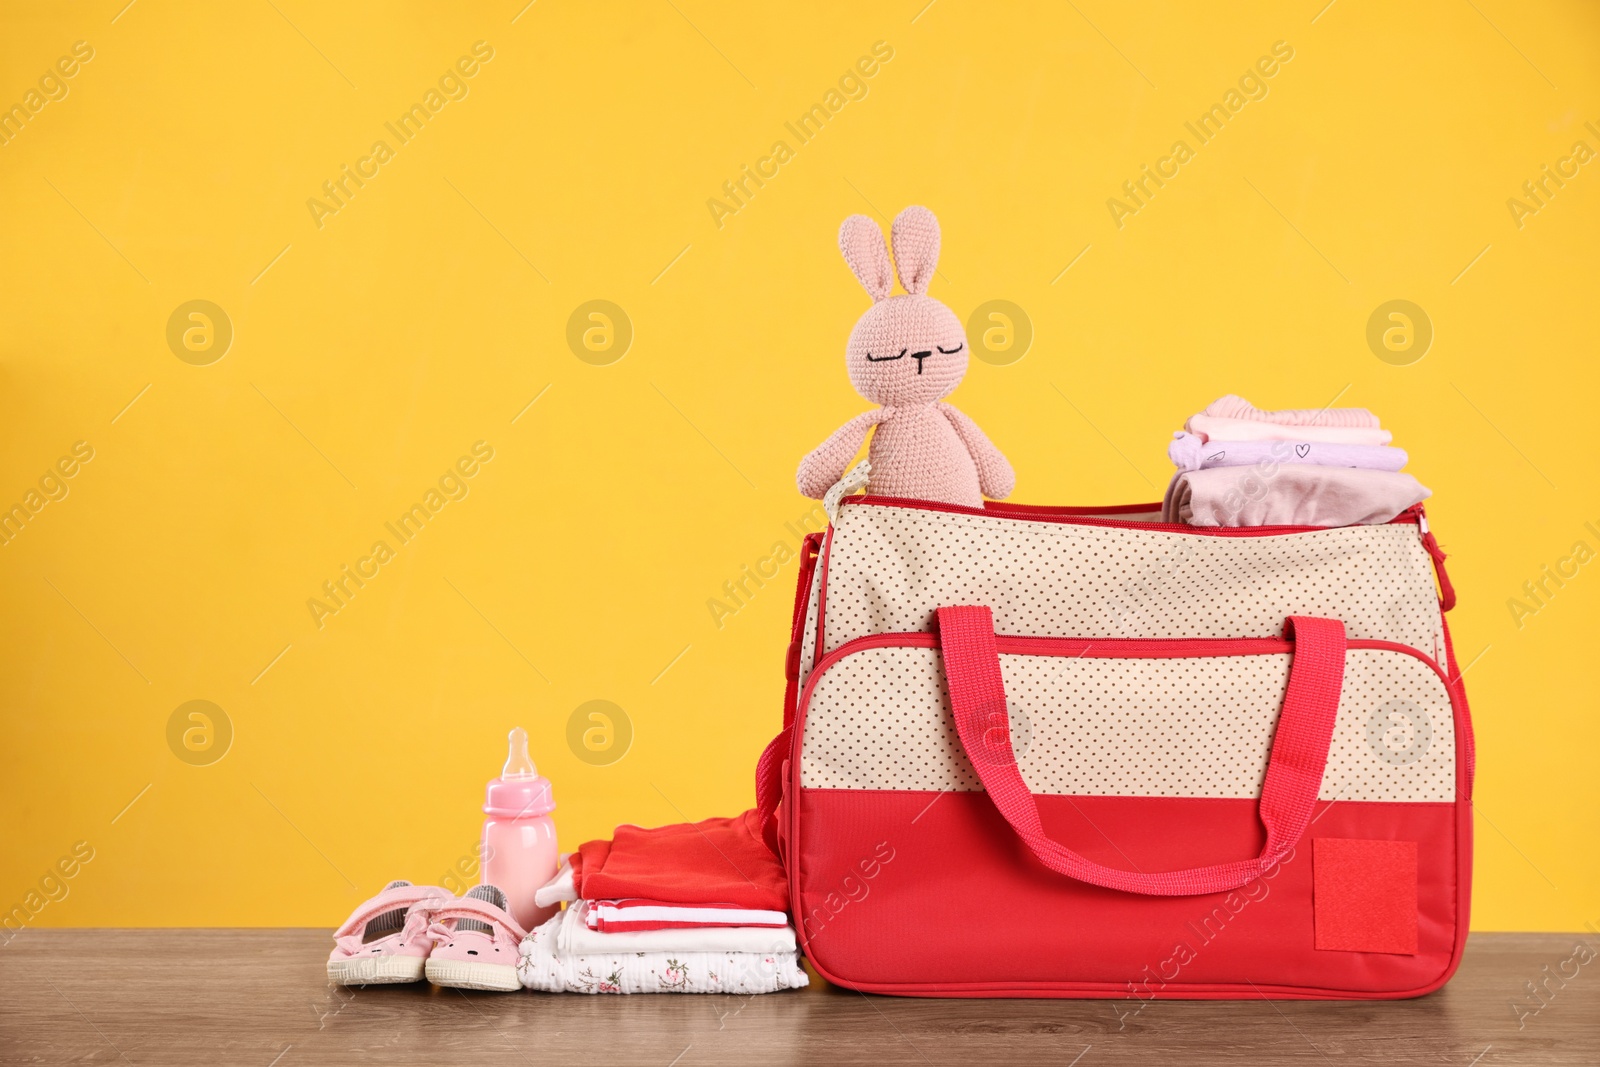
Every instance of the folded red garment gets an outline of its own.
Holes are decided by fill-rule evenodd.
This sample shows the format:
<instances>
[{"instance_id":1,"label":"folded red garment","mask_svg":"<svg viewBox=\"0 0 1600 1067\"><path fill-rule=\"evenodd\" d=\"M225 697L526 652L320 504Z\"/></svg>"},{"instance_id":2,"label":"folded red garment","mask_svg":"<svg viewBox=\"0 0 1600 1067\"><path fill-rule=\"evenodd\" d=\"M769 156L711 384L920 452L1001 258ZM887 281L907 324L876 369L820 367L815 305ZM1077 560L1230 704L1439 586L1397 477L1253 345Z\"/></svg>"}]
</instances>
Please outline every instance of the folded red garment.
<instances>
[{"instance_id":1,"label":"folded red garment","mask_svg":"<svg viewBox=\"0 0 1600 1067\"><path fill-rule=\"evenodd\" d=\"M782 867L759 833L759 814L753 809L733 818L717 818L650 829L627 825L618 827L612 839L586 842L572 858L576 891L582 900L640 898L676 905L729 904L748 909L788 911L787 884Z\"/></svg>"}]
</instances>

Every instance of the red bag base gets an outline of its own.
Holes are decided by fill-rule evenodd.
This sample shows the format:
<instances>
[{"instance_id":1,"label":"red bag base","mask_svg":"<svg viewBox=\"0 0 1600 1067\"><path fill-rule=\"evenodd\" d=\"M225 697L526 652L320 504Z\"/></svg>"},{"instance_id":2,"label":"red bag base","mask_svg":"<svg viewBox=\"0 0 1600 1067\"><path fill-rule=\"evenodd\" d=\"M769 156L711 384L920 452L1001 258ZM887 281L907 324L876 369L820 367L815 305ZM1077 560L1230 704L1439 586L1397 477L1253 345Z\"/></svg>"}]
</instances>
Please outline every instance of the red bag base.
<instances>
[{"instance_id":1,"label":"red bag base","mask_svg":"<svg viewBox=\"0 0 1600 1067\"><path fill-rule=\"evenodd\" d=\"M1065 879L1038 863L982 792L865 791L803 789L786 825L790 873L796 925L805 953L821 977L836 985L866 992L918 996L1173 999L1400 999L1426 994L1442 986L1456 970L1465 941L1467 900L1458 871L1471 857L1455 853L1457 805L1320 801L1307 840L1269 875L1239 890L1193 897L1140 897ZM1116 797L1040 797L1041 817L1050 833L1100 863L1154 871L1259 850L1263 837L1255 800ZM1414 849L1413 954L1319 949L1312 894L1325 838L1370 846L1380 832L1393 836L1376 844ZM805 827L827 827L827 833L806 834ZM931 983L927 975L959 976Z\"/></svg>"}]
</instances>

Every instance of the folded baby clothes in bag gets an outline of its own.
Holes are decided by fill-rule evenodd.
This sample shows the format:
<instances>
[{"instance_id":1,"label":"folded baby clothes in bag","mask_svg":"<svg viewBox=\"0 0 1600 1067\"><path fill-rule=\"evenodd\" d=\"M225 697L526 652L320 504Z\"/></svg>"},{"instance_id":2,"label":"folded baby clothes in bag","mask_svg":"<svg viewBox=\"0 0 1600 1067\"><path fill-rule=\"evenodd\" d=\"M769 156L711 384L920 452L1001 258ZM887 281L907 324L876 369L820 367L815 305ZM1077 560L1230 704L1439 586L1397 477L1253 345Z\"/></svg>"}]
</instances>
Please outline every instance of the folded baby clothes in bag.
<instances>
[{"instance_id":1,"label":"folded baby clothes in bag","mask_svg":"<svg viewBox=\"0 0 1600 1067\"><path fill-rule=\"evenodd\" d=\"M1289 425L1253 420L1226 418L1202 414L1189 417L1185 425L1189 432L1205 435L1209 439L1245 441L1250 440L1288 440L1366 446L1387 446L1392 439L1392 432L1377 427L1355 426L1330 426L1310 423Z\"/></svg>"},{"instance_id":2,"label":"folded baby clothes in bag","mask_svg":"<svg viewBox=\"0 0 1600 1067\"><path fill-rule=\"evenodd\" d=\"M1360 408L1262 410L1230 393L1187 420L1185 432L1175 433L1167 452L1178 470L1165 492L1162 520L1199 526L1337 526L1386 523L1428 497L1429 491L1403 470L1408 458L1404 450L1390 446L1391 436L1372 411Z\"/></svg>"},{"instance_id":3,"label":"folded baby clothes in bag","mask_svg":"<svg viewBox=\"0 0 1600 1067\"><path fill-rule=\"evenodd\" d=\"M1365 408L1344 408L1326 407L1311 409L1266 410L1258 408L1240 396L1228 394L1208 405L1202 413L1207 416L1276 424L1283 426L1307 426L1379 428L1380 421L1377 415Z\"/></svg>"},{"instance_id":4,"label":"folded baby clothes in bag","mask_svg":"<svg viewBox=\"0 0 1600 1067\"><path fill-rule=\"evenodd\" d=\"M1309 465L1282 465L1263 469L1256 466L1229 466L1179 473L1169 484L1161 512L1164 522L1211 526L1241 527L1274 525L1340 526L1386 522L1432 495L1411 475L1403 472Z\"/></svg>"},{"instance_id":5,"label":"folded baby clothes in bag","mask_svg":"<svg viewBox=\"0 0 1600 1067\"><path fill-rule=\"evenodd\" d=\"M988 504L974 507L835 493L829 530L804 542L789 656L784 726L758 764L758 808L784 862L796 931L809 963L829 982L858 990L899 995L1150 998L1404 998L1438 989L1456 970L1468 931L1474 751L1466 699L1444 615L1455 599L1420 506L1371 525L1200 526L1162 522L1158 504L1090 509Z\"/></svg>"},{"instance_id":6,"label":"folded baby clothes in bag","mask_svg":"<svg viewBox=\"0 0 1600 1067\"><path fill-rule=\"evenodd\" d=\"M1196 433L1178 432L1168 447L1168 455L1180 472L1214 468L1260 465L1267 471L1279 464L1303 464L1327 467L1344 467L1383 471L1399 471L1407 464L1408 454L1397 447L1319 443L1292 440L1209 441Z\"/></svg>"}]
</instances>

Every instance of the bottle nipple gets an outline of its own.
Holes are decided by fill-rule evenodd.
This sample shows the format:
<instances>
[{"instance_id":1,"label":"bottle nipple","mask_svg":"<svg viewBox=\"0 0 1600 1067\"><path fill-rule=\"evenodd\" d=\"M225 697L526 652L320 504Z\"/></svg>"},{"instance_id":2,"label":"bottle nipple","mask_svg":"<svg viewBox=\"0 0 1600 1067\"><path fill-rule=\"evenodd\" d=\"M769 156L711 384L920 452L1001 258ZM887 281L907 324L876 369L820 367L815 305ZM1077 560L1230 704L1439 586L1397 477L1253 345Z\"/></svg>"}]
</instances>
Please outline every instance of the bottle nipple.
<instances>
[{"instance_id":1,"label":"bottle nipple","mask_svg":"<svg viewBox=\"0 0 1600 1067\"><path fill-rule=\"evenodd\" d=\"M501 778L507 780L523 780L536 778L538 773L528 751L528 740L526 731L520 727L515 727L509 733L508 757L502 771Z\"/></svg>"}]
</instances>

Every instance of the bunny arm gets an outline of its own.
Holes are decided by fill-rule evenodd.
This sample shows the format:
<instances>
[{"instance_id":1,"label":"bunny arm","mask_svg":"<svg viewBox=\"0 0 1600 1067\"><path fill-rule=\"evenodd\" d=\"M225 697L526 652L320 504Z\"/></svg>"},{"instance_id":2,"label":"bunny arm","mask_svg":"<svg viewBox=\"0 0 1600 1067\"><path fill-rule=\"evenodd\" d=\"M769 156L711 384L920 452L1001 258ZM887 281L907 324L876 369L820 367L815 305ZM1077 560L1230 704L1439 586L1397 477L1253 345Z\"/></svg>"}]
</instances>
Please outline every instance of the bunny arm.
<instances>
[{"instance_id":1,"label":"bunny arm","mask_svg":"<svg viewBox=\"0 0 1600 1067\"><path fill-rule=\"evenodd\" d=\"M1005 499L1015 487L1015 474L1008 460L988 438L972 419L951 404L941 402L938 407L950 422L975 463L982 493L992 499Z\"/></svg>"},{"instance_id":2,"label":"bunny arm","mask_svg":"<svg viewBox=\"0 0 1600 1067\"><path fill-rule=\"evenodd\" d=\"M860 448L869 430L884 421L889 413L881 407L855 417L844 424L802 460L797 471L797 484L801 494L814 499L821 499L826 493L845 473L845 466Z\"/></svg>"}]
</instances>

